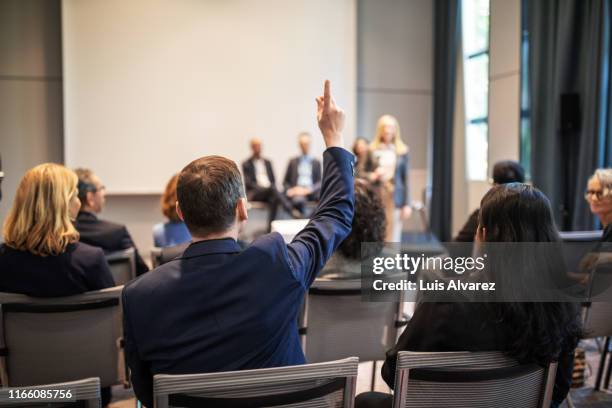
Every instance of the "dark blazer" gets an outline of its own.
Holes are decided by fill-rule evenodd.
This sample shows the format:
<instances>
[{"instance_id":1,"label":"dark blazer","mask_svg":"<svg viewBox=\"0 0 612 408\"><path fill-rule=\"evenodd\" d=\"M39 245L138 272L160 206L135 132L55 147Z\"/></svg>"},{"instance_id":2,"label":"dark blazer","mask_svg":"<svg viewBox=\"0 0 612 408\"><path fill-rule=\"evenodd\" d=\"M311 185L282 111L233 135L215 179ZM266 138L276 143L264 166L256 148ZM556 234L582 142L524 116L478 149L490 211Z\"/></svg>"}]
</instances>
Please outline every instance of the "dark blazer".
<instances>
[{"instance_id":1,"label":"dark blazer","mask_svg":"<svg viewBox=\"0 0 612 408\"><path fill-rule=\"evenodd\" d=\"M395 347L387 352L386 359L382 369L383 378L390 388L394 389L394 382L397 353L402 350L419 351L501 351L509 350L510 346L507 342L507 330L492 314L491 310L481 303L431 303L420 303ZM559 358L557 373L553 394L553 405L557 405L565 399L571 385L573 365L573 349L564 351Z\"/></svg>"},{"instance_id":2,"label":"dark blazer","mask_svg":"<svg viewBox=\"0 0 612 408\"><path fill-rule=\"evenodd\" d=\"M472 213L471 213L468 219L462 228L454 239L454 241L461 242L473 242L478 226L479 209L477 209Z\"/></svg>"},{"instance_id":3,"label":"dark blazer","mask_svg":"<svg viewBox=\"0 0 612 408\"><path fill-rule=\"evenodd\" d=\"M136 274L140 275L148 271L148 267L136 249L133 241L127 229L124 225L119 224L99 219L93 213L81 211L78 215L75 225L80 234L80 241L103 249L105 253L109 253L135 247L136 259Z\"/></svg>"},{"instance_id":4,"label":"dark blazer","mask_svg":"<svg viewBox=\"0 0 612 408\"><path fill-rule=\"evenodd\" d=\"M125 286L123 296L125 350L136 396L147 406L152 407L152 376L159 373L176 374L213 372L303 364L305 360L299 341L297 319L304 296L312 282L337 247L350 231L354 208L352 164L354 156L342 148L330 148L324 152L324 173L319 204L307 226L287 245L279 233L264 234L244 250L231 238L196 242L190 245L180 257L161 266Z\"/></svg>"},{"instance_id":5,"label":"dark blazer","mask_svg":"<svg viewBox=\"0 0 612 408\"><path fill-rule=\"evenodd\" d=\"M299 177L298 170L299 161L301 157L295 157L289 161L288 165L283 182L283 186L285 190L296 186ZM319 160L312 158L312 195L318 196L320 190L321 184L321 164Z\"/></svg>"},{"instance_id":6,"label":"dark blazer","mask_svg":"<svg viewBox=\"0 0 612 408\"><path fill-rule=\"evenodd\" d=\"M35 297L52 297L76 295L88 291L102 289L115 286L112 276L102 250L79 242L70 244L62 254L55 256L38 256L26 251L17 250L9 247L5 244L0 245L0 291L5 292L26 294Z\"/></svg>"},{"instance_id":7,"label":"dark blazer","mask_svg":"<svg viewBox=\"0 0 612 408\"><path fill-rule=\"evenodd\" d=\"M408 153L398 156L397 159L394 178L393 182L394 186L393 194L395 207L400 208L406 205L410 205L409 176L410 162Z\"/></svg>"},{"instance_id":8,"label":"dark blazer","mask_svg":"<svg viewBox=\"0 0 612 408\"><path fill-rule=\"evenodd\" d=\"M242 163L243 174L244 182L247 194L252 191L257 189L258 185L257 186L256 173L254 163L254 158L252 157ZM261 158L264 161L268 177L273 187L275 184L275 178L271 162L269 160Z\"/></svg>"}]
</instances>

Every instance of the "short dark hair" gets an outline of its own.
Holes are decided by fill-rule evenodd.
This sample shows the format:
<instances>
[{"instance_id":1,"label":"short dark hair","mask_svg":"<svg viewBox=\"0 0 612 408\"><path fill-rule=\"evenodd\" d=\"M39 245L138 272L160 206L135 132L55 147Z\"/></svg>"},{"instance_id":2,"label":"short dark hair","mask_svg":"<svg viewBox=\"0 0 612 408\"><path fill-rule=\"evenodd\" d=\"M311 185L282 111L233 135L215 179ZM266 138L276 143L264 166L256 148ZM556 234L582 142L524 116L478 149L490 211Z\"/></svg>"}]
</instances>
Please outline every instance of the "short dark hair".
<instances>
[{"instance_id":1,"label":"short dark hair","mask_svg":"<svg viewBox=\"0 0 612 408\"><path fill-rule=\"evenodd\" d=\"M237 202L244 194L241 175L235 163L229 159L219 156L206 156L190 162L180 173L177 185L177 197L184 220L192 235L204 235L227 230L234 222Z\"/></svg>"},{"instance_id":2,"label":"short dark hair","mask_svg":"<svg viewBox=\"0 0 612 408\"><path fill-rule=\"evenodd\" d=\"M524 183L525 179L525 173L523 167L517 162L508 160L498 162L494 165L493 172L493 181L495 184L520 183Z\"/></svg>"},{"instance_id":3,"label":"short dark hair","mask_svg":"<svg viewBox=\"0 0 612 408\"><path fill-rule=\"evenodd\" d=\"M93 180L94 173L90 169L82 168L78 168L73 171L77 174L78 180L78 186L77 184L78 192L78 197L84 206L87 202L87 193L90 192L94 193L98 190Z\"/></svg>"},{"instance_id":4,"label":"short dark hair","mask_svg":"<svg viewBox=\"0 0 612 408\"><path fill-rule=\"evenodd\" d=\"M361 180L355 180L355 187L354 191L355 203L354 214L352 224L352 229L348 237L343 241L339 247L341 254L350 259L362 259L361 244L365 242L372 243L383 243L385 238L386 225L384 205L380 196L379 189Z\"/></svg>"}]
</instances>

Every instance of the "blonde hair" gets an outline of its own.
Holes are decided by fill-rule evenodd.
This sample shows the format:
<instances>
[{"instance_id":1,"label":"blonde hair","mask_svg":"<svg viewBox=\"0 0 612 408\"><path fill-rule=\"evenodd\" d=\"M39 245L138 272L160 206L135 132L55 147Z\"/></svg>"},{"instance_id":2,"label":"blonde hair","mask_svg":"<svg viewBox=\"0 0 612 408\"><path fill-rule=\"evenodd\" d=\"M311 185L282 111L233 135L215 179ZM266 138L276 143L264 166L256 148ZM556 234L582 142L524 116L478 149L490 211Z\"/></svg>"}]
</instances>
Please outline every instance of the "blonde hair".
<instances>
[{"instance_id":1,"label":"blonde hair","mask_svg":"<svg viewBox=\"0 0 612 408\"><path fill-rule=\"evenodd\" d=\"M42 256L57 255L63 252L69 244L78 241L79 235L70 218L69 209L71 198L77 194L77 188L78 178L74 172L61 165L52 163L44 163L27 171L19 184L13 205L5 222L3 232L6 245L17 250L28 251L33 254Z\"/></svg>"},{"instance_id":2,"label":"blonde hair","mask_svg":"<svg viewBox=\"0 0 612 408\"><path fill-rule=\"evenodd\" d=\"M177 186L179 174L174 174L167 184L164 192L161 198L161 207L163 215L167 217L170 221L175 222L181 221L176 211L177 193Z\"/></svg>"},{"instance_id":3,"label":"blonde hair","mask_svg":"<svg viewBox=\"0 0 612 408\"><path fill-rule=\"evenodd\" d=\"M602 196L607 197L612 196L612 168L598 168L588 180L589 183L594 180L598 180L601 186L602 190Z\"/></svg>"},{"instance_id":4,"label":"blonde hair","mask_svg":"<svg viewBox=\"0 0 612 408\"><path fill-rule=\"evenodd\" d=\"M408 153L408 146L402 141L401 136L400 128L399 124L397 120L394 116L386 114L386 115L381 116L378 120L376 128L376 133L374 138L370 145L371 150L376 150L380 149L383 142L382 138L386 122L392 122L396 130L395 134L393 137L392 143L395 147L396 152L398 155L402 155Z\"/></svg>"}]
</instances>

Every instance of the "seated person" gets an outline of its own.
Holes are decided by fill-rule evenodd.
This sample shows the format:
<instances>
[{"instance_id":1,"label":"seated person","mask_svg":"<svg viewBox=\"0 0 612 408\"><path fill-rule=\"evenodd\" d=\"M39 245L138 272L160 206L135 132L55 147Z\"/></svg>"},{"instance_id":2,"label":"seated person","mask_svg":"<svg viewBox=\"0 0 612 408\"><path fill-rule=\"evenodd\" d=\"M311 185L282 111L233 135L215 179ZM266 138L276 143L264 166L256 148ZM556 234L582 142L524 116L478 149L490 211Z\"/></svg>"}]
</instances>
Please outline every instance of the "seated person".
<instances>
[{"instance_id":1,"label":"seated person","mask_svg":"<svg viewBox=\"0 0 612 408\"><path fill-rule=\"evenodd\" d=\"M369 143L367 139L363 137L357 137L353 145L353 152L356 158L355 173L355 177L374 182L377 176L373 173L376 169L376 166L372 157L369 146Z\"/></svg>"},{"instance_id":2,"label":"seated person","mask_svg":"<svg viewBox=\"0 0 612 408\"><path fill-rule=\"evenodd\" d=\"M591 213L597 216L604 230L601 241L604 242L612 242L612 169L597 169L592 176L588 180L585 198L588 202Z\"/></svg>"},{"instance_id":3,"label":"seated person","mask_svg":"<svg viewBox=\"0 0 612 408\"><path fill-rule=\"evenodd\" d=\"M517 162L508 160L495 163L493 170L493 185L512 183L517 182L522 184L525 180L525 175L523 167ZM478 224L478 217L479 209L476 209L469 217L465 224L454 239L457 242L473 242Z\"/></svg>"},{"instance_id":4,"label":"seated person","mask_svg":"<svg viewBox=\"0 0 612 408\"><path fill-rule=\"evenodd\" d=\"M385 210L377 189L360 179L356 179L354 188L355 200L355 206L351 232L347 238L342 242L337 250L324 267L319 276L330 279L361 279L362 243L381 243L381 250L385 235Z\"/></svg>"},{"instance_id":5,"label":"seated person","mask_svg":"<svg viewBox=\"0 0 612 408\"><path fill-rule=\"evenodd\" d=\"M77 176L70 170L58 164L46 163L35 167L26 172L18 187L14 202L5 223L4 232L4 243L0 247L0 291L26 294L30 296L39 297L67 296L114 286L114 282L102 250L79 242L79 234L74 227L72 221L77 215L80 205L77 193Z\"/></svg>"},{"instance_id":6,"label":"seated person","mask_svg":"<svg viewBox=\"0 0 612 408\"><path fill-rule=\"evenodd\" d=\"M81 202L81 208L78 214L75 225L80 235L80 240L85 243L102 248L107 254L113 252L135 247L134 243L129 233L124 225L114 223L99 219L97 216L103 209L105 202L105 187L100 180L91 170L79 168L75 170L79 179L78 188L79 198ZM148 267L136 249L136 274L140 275L148 271Z\"/></svg>"},{"instance_id":7,"label":"seated person","mask_svg":"<svg viewBox=\"0 0 612 408\"><path fill-rule=\"evenodd\" d=\"M558 361L558 365L551 406L558 407L566 397L572 381L573 360L574 350L581 335L579 309L573 303L539 302L491 302L487 303L469 302L462 303L434 302L425 302L418 305L413 316L394 348L388 351L382 370L383 379L393 389L397 354L401 350L420 351L502 351L518 360L520 364L537 363L544 367L552 361ZM559 238L548 199L538 189L525 184L513 183L494 186L482 199L476 238L477 242L558 242ZM358 395L356 407L391 406L392 396L380 393L367 393ZM530 281L526 274L535 272L531 270L518 270L514 276L518 282Z\"/></svg>"},{"instance_id":8,"label":"seated person","mask_svg":"<svg viewBox=\"0 0 612 408\"><path fill-rule=\"evenodd\" d=\"M324 97L319 97L317 117L327 148L324 154L324 171L319 205L306 227L287 245L279 233L263 235L242 251L237 242L238 232L247 219L247 209L240 172L233 161L217 156L202 157L187 165L180 174L177 189L177 211L190 230L193 242L179 259L167 263L125 286L123 296L125 350L135 394L145 406L153 407L152 376L159 373L178 374L216 372L304 364L305 360L299 341L297 319L304 296L320 270L350 230L353 213L353 155L342 148L342 130L345 114L334 103L326 80Z\"/></svg>"},{"instance_id":9,"label":"seated person","mask_svg":"<svg viewBox=\"0 0 612 408\"><path fill-rule=\"evenodd\" d=\"M175 174L167 184L164 192L161 198L161 206L163 215L168 218L168 222L156 224L153 229L154 247L171 247L191 241L191 236L184 222L178 216L176 212L176 200L177 202L176 188L179 174Z\"/></svg>"},{"instance_id":10,"label":"seated person","mask_svg":"<svg viewBox=\"0 0 612 408\"><path fill-rule=\"evenodd\" d=\"M275 183L275 177L271 163L269 160L262 157L262 141L258 138L253 138L250 142L250 146L252 153L251 157L242 163L242 167L247 200L252 201L258 201L267 203L269 207L268 224L268 232L271 227L271 223L276 217L279 203L287 212L301 219L301 214L292 212L292 208L290 203L286 199L277 189Z\"/></svg>"},{"instance_id":11,"label":"seated person","mask_svg":"<svg viewBox=\"0 0 612 408\"><path fill-rule=\"evenodd\" d=\"M305 206L306 201L317 201L321 185L321 166L320 162L309 154L311 145L311 137L309 133L303 132L298 137L298 143L301 151L301 155L290 160L285 175L283 183L285 194L291 202L293 208L297 209L300 213L304 214Z\"/></svg>"}]
</instances>

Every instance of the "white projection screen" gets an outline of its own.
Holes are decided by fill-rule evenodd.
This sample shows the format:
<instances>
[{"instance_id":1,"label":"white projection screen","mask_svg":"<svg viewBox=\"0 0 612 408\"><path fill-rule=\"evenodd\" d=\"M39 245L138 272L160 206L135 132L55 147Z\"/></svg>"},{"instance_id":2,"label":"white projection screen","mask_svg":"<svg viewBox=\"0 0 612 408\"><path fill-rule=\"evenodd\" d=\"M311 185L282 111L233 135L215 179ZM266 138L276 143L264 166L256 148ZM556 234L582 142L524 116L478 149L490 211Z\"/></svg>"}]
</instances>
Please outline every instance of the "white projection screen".
<instances>
[{"instance_id":1,"label":"white projection screen","mask_svg":"<svg viewBox=\"0 0 612 408\"><path fill-rule=\"evenodd\" d=\"M111 194L155 194L161 192L170 176L196 157L214 154L223 155L240 163L249 154L248 140L256 135L264 140L264 156L273 159L278 184L282 180L288 158L298 153L296 137L301 130L313 133L313 154L321 154L324 145L317 131L314 98L321 93L323 80L330 79L336 100L347 112L346 143L353 139L356 120L356 0L64 0L62 5L65 162L68 167L89 167L98 174Z\"/></svg>"}]
</instances>

